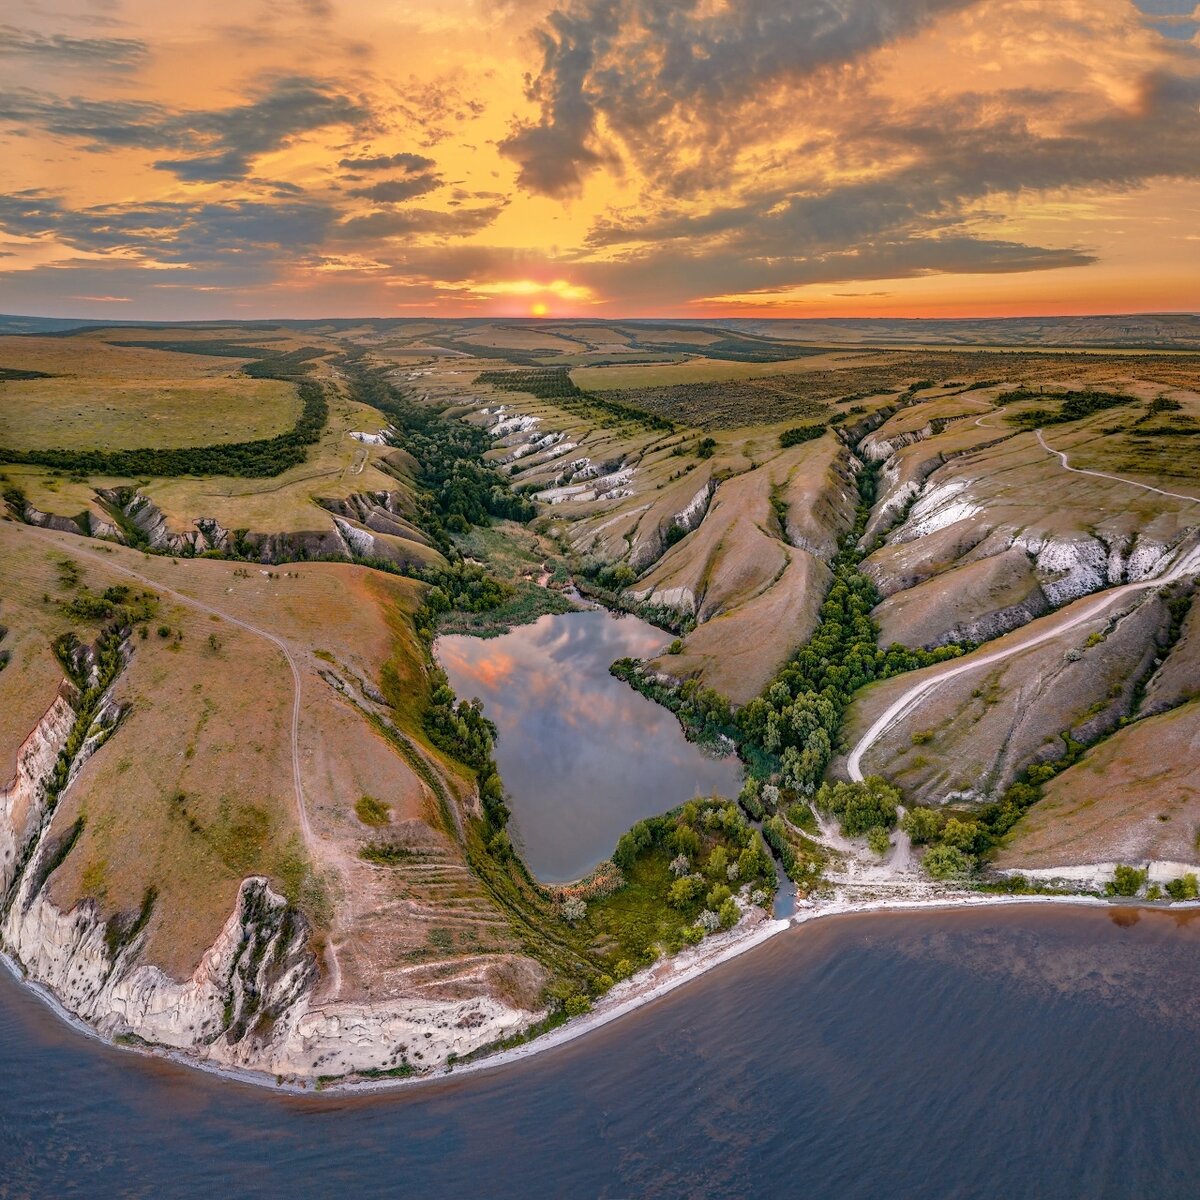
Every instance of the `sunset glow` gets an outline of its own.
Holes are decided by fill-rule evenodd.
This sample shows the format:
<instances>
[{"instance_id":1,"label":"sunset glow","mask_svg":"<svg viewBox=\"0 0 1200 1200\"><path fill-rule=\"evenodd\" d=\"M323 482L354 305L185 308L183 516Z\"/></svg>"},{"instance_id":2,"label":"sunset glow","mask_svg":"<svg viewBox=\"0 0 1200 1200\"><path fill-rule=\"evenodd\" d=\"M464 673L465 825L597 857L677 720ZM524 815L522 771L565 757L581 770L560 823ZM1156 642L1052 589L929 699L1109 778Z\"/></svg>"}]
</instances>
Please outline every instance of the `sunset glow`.
<instances>
[{"instance_id":1,"label":"sunset glow","mask_svg":"<svg viewBox=\"0 0 1200 1200\"><path fill-rule=\"evenodd\" d=\"M446 0L387 7L361 0L215 2L192 10L137 1L13 2L0 37L6 83L0 123L6 182L0 201L0 283L4 310L93 317L388 315L982 315L1196 309L1200 262L1200 11L1190 0L845 0L829 3L632 0Z\"/></svg>"}]
</instances>

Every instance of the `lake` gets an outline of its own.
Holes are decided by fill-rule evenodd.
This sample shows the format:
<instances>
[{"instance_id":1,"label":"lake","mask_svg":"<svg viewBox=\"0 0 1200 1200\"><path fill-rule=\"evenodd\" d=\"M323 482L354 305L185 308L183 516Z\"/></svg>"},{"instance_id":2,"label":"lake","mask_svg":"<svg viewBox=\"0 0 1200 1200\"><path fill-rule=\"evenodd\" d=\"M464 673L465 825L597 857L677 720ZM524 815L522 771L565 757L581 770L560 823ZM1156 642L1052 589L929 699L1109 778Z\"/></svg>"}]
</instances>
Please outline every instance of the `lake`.
<instances>
[{"instance_id":1,"label":"lake","mask_svg":"<svg viewBox=\"0 0 1200 1200\"><path fill-rule=\"evenodd\" d=\"M734 798L740 789L741 767L736 757L717 758L687 741L675 716L609 674L611 662L623 657L645 658L661 652L671 637L637 618L596 610L546 616L490 640L455 634L438 639L435 653L460 699L480 698L499 732L495 757L511 801L512 832L533 875L548 883L579 879L611 853L619 836L639 819L666 811L694 797L716 793Z\"/></svg>"},{"instance_id":2,"label":"lake","mask_svg":"<svg viewBox=\"0 0 1200 1200\"><path fill-rule=\"evenodd\" d=\"M0 1197L401 1197L637 1197L989 1198L1195 1197L1200 1179L1200 1125L1195 1091L1200 1065L1200 925L1198 915L1049 905L835 918L795 928L680 990L574 1043L494 1071L370 1098L285 1097L108 1048L69 1029L4 973L0 979Z\"/></svg>"}]
</instances>

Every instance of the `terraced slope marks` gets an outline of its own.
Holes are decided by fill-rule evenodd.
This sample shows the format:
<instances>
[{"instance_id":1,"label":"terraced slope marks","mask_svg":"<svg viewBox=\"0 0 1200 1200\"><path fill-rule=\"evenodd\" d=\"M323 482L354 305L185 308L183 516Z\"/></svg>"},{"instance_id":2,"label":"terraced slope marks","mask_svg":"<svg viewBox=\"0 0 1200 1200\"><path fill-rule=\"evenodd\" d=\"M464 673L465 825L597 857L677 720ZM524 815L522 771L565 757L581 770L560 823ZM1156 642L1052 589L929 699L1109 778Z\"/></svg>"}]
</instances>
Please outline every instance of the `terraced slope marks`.
<instances>
[{"instance_id":1,"label":"terraced slope marks","mask_svg":"<svg viewBox=\"0 0 1200 1200\"><path fill-rule=\"evenodd\" d=\"M68 554L79 563L82 585L95 590L135 574L162 597L158 618L167 634L133 639L131 661L113 697L127 711L120 726L64 793L51 833L59 838L82 817L82 831L50 880L50 896L64 911L88 898L105 914L135 910L150 886L158 893L140 954L182 980L221 931L247 874L263 873L307 915L318 954L329 944L327 994L344 1002L409 997L426 1005L502 995L519 1007L536 1008L545 970L521 953L509 919L468 866L455 822L448 829L431 778L455 806L470 803L469 775L423 743L420 715L424 655L409 624L421 587L409 581L334 564L307 564L300 573L251 573L233 563L172 561L95 548L64 537L0 522L4 559L22 570L6 577L1 600L21 655L0 679L4 691L27 682L25 653L45 626L43 592L58 600L55 561ZM381 702L378 682L384 662L390 662L393 681L418 693L400 710ZM388 808L384 828L364 826L355 809L363 794L378 797ZM398 727L423 766L419 772L378 730L379 719ZM58 684L32 655L28 667L46 681L40 705L50 704ZM282 647L301 679L300 705L295 710ZM391 848L385 866L363 857L362 848L381 843Z\"/></svg>"}]
</instances>

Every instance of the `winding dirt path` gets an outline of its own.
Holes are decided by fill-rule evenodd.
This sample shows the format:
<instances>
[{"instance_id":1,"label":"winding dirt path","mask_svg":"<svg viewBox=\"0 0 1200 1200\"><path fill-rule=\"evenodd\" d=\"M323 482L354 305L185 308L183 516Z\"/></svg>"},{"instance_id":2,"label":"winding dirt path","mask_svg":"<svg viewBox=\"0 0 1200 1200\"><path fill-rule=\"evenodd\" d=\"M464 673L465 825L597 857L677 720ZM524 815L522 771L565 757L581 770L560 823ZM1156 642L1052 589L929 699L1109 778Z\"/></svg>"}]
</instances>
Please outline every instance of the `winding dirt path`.
<instances>
[{"instance_id":1,"label":"winding dirt path","mask_svg":"<svg viewBox=\"0 0 1200 1200\"><path fill-rule=\"evenodd\" d=\"M864 778L861 759L887 729L917 706L931 692L945 681L1001 661L1051 640L1091 619L1121 597L1144 590L1161 587L1190 575L1200 574L1200 544L1185 551L1170 569L1161 575L1117 586L1096 594L1062 619L1041 630L988 653L970 655L965 659L934 670L898 697L866 731L852 749L847 759L847 770L852 781L861 782ZM1105 473L1071 467L1065 454L1050 447L1039 428L1036 432L1039 443L1050 453L1058 456L1065 470L1075 473L1093 475L1174 498L1199 503L1198 497L1178 494Z\"/></svg>"},{"instance_id":2,"label":"winding dirt path","mask_svg":"<svg viewBox=\"0 0 1200 1200\"><path fill-rule=\"evenodd\" d=\"M1041 428L1036 433L1037 440L1047 452L1058 457L1064 470L1073 473L1092 476L1123 484L1155 493L1167 497L1200 504L1200 497L1172 492L1126 478L1094 470L1074 467L1070 465L1066 453L1055 449L1046 442Z\"/></svg>"},{"instance_id":3,"label":"winding dirt path","mask_svg":"<svg viewBox=\"0 0 1200 1200\"><path fill-rule=\"evenodd\" d=\"M301 675L294 655L284 640L271 632L186 594L113 560L111 556L82 546L64 543L46 532L25 525L33 537L92 561L103 568L134 580L158 594L167 596L185 606L215 617L269 642L283 655L292 676L293 696L290 729L290 746L296 817L305 847L315 865L320 860L317 853L320 843L311 826L306 806L302 777L299 744L299 731L302 695ZM341 991L341 972L334 943L329 941L327 955L332 993L336 997Z\"/></svg>"}]
</instances>

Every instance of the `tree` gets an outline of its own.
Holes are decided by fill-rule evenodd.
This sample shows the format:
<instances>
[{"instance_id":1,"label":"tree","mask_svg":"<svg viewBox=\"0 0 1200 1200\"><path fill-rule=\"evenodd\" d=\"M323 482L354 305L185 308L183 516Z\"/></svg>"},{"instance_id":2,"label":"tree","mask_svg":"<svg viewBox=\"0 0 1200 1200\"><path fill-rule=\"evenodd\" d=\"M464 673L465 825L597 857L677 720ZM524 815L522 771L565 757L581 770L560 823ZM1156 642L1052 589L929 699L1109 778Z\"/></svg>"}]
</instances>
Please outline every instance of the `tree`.
<instances>
[{"instance_id":1,"label":"tree","mask_svg":"<svg viewBox=\"0 0 1200 1200\"><path fill-rule=\"evenodd\" d=\"M669 869L676 878L681 878L690 872L690 861L687 855L683 854L679 854L670 862Z\"/></svg>"},{"instance_id":2,"label":"tree","mask_svg":"<svg viewBox=\"0 0 1200 1200\"><path fill-rule=\"evenodd\" d=\"M1106 893L1114 896L1129 897L1136 896L1146 881L1148 872L1125 864L1120 864L1115 869L1113 881L1106 885Z\"/></svg>"},{"instance_id":3,"label":"tree","mask_svg":"<svg viewBox=\"0 0 1200 1200\"><path fill-rule=\"evenodd\" d=\"M562 903L561 910L563 919L571 924L575 924L584 919L587 913L587 903L578 897L569 897Z\"/></svg>"},{"instance_id":4,"label":"tree","mask_svg":"<svg viewBox=\"0 0 1200 1200\"><path fill-rule=\"evenodd\" d=\"M968 854L976 849L981 831L979 825L973 821L965 821L952 816L946 823L941 832L941 841L946 845L954 847Z\"/></svg>"},{"instance_id":5,"label":"tree","mask_svg":"<svg viewBox=\"0 0 1200 1200\"><path fill-rule=\"evenodd\" d=\"M679 908L685 908L698 896L703 886L703 878L698 875L690 875L675 880L671 885L668 891L667 901L671 906Z\"/></svg>"},{"instance_id":6,"label":"tree","mask_svg":"<svg viewBox=\"0 0 1200 1200\"><path fill-rule=\"evenodd\" d=\"M927 873L934 879L945 880L965 877L975 865L972 858L956 847L943 844L932 846L925 854L921 864Z\"/></svg>"},{"instance_id":7,"label":"tree","mask_svg":"<svg viewBox=\"0 0 1200 1200\"><path fill-rule=\"evenodd\" d=\"M909 836L914 844L924 844L934 841L941 831L942 819L940 814L928 807L914 807L907 812L902 822L902 828Z\"/></svg>"},{"instance_id":8,"label":"tree","mask_svg":"<svg viewBox=\"0 0 1200 1200\"><path fill-rule=\"evenodd\" d=\"M895 825L900 791L878 776L872 776L860 783L839 782L834 784L823 784L816 794L814 802L819 808L837 817L843 832L850 836L861 836L877 826L888 830Z\"/></svg>"},{"instance_id":9,"label":"tree","mask_svg":"<svg viewBox=\"0 0 1200 1200\"><path fill-rule=\"evenodd\" d=\"M1197 874L1189 873L1178 879L1170 881L1166 884L1167 893L1174 900L1194 900L1200 897L1200 889L1198 885Z\"/></svg>"},{"instance_id":10,"label":"tree","mask_svg":"<svg viewBox=\"0 0 1200 1200\"><path fill-rule=\"evenodd\" d=\"M735 900L731 897L723 902L718 911L718 918L722 928L728 929L736 925L741 915L740 910Z\"/></svg>"}]
</instances>

